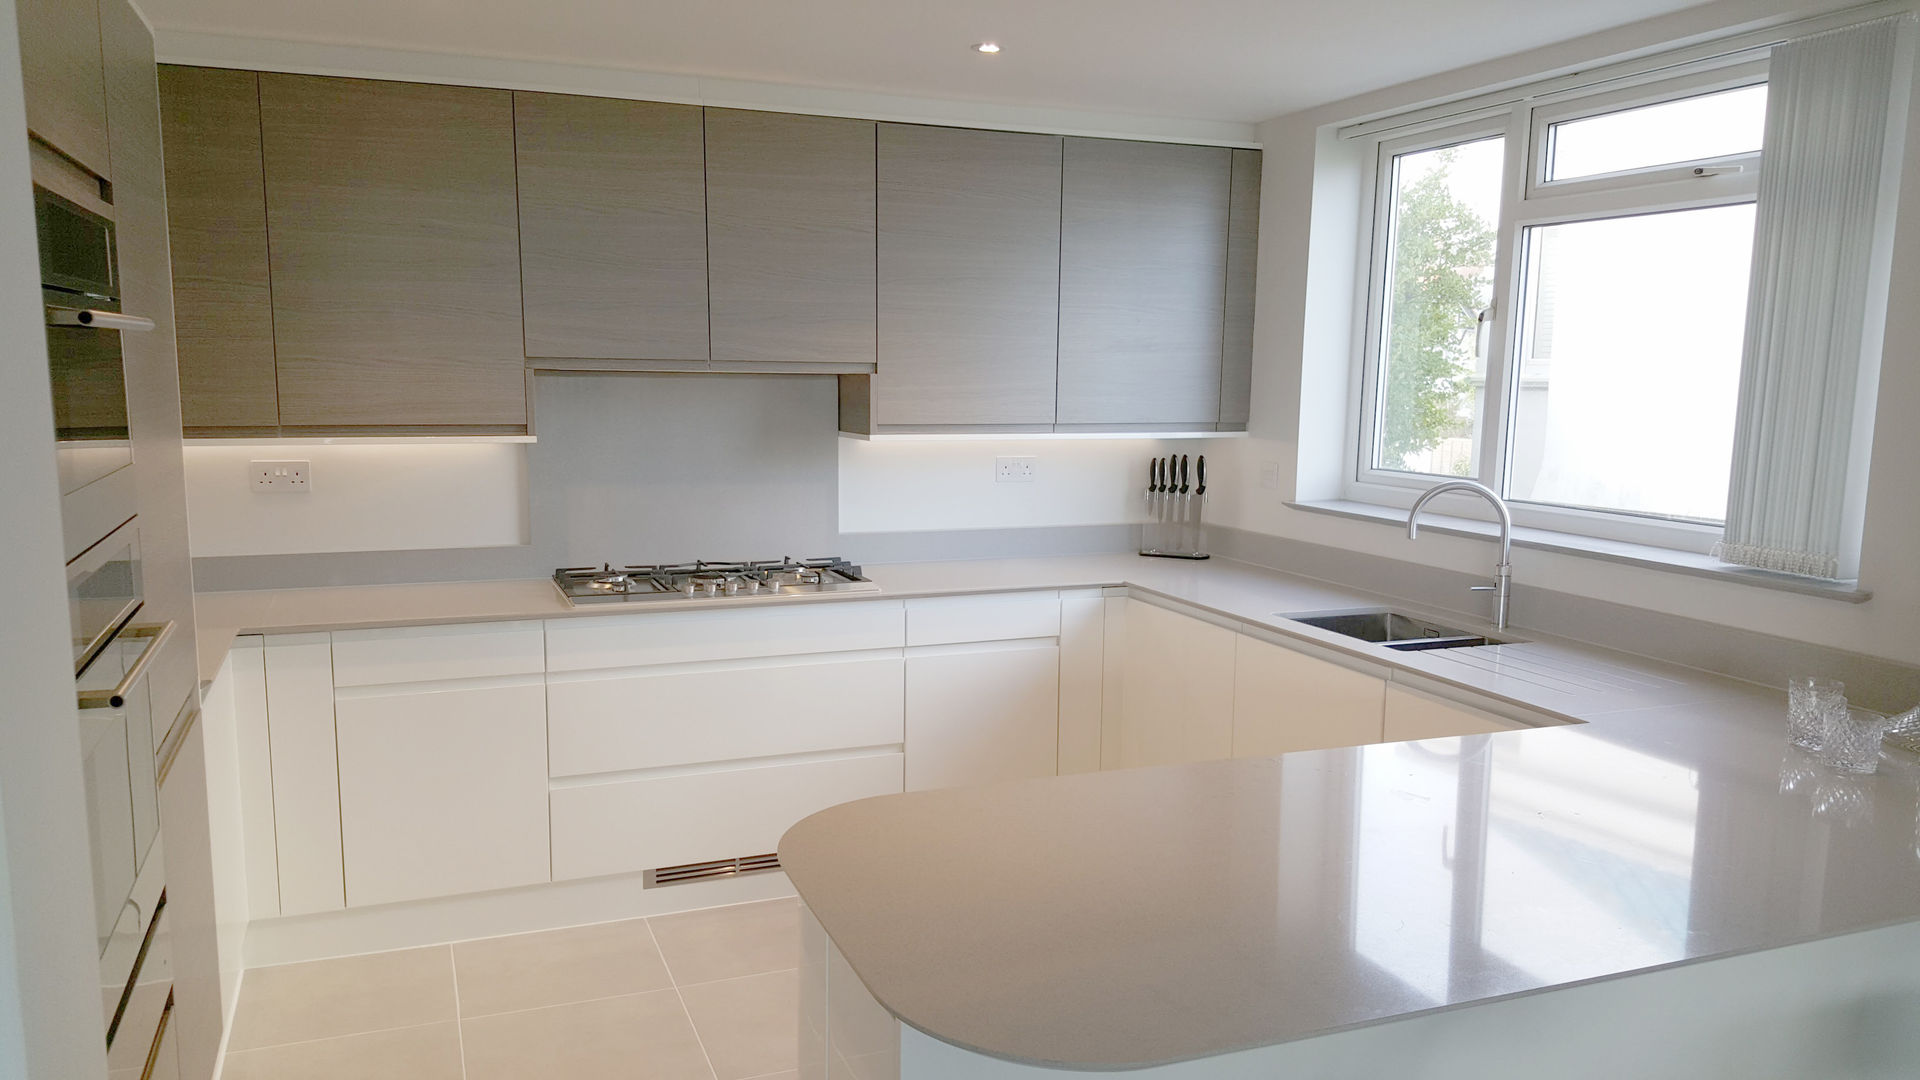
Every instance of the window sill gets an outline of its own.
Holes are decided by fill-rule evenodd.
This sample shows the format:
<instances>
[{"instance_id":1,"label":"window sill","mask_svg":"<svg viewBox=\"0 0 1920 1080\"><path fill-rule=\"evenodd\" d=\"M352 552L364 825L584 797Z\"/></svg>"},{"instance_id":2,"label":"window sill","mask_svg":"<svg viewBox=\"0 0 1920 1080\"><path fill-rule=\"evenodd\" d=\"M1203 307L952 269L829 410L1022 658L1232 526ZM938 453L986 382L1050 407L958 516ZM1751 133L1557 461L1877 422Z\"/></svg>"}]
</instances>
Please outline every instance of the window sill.
<instances>
[{"instance_id":1,"label":"window sill","mask_svg":"<svg viewBox=\"0 0 1920 1080\"><path fill-rule=\"evenodd\" d=\"M1592 558L1628 565L1857 604L1871 600L1872 592L1860 588L1857 581L1821 581L1725 564L1709 555L1518 526L1512 530L1513 546ZM1404 510L1344 500L1285 503L1289 508L1404 528L1407 514ZM1421 528L1449 535L1480 538L1498 538L1498 527L1492 522L1427 513L1422 515Z\"/></svg>"}]
</instances>

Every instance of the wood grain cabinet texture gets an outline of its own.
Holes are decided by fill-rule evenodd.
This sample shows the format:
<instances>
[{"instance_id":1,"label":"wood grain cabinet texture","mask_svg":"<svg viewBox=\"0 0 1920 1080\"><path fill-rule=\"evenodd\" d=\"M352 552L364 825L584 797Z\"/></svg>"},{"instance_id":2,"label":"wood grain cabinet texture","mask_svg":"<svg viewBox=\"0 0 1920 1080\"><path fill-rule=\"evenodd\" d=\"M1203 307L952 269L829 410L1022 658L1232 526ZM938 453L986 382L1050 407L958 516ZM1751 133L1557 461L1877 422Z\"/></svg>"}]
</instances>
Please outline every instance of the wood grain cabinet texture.
<instances>
[{"instance_id":1,"label":"wood grain cabinet texture","mask_svg":"<svg viewBox=\"0 0 1920 1080\"><path fill-rule=\"evenodd\" d=\"M511 92L499 90L267 73L259 78L281 425L294 431L364 428L524 431L527 425Z\"/></svg>"},{"instance_id":2,"label":"wood grain cabinet texture","mask_svg":"<svg viewBox=\"0 0 1920 1080\"><path fill-rule=\"evenodd\" d=\"M704 365L709 356L705 171L700 107L555 94L514 93L514 136L517 149L518 199L527 355L542 367L541 358L620 359Z\"/></svg>"},{"instance_id":3,"label":"wood grain cabinet texture","mask_svg":"<svg viewBox=\"0 0 1920 1080\"><path fill-rule=\"evenodd\" d=\"M1081 138L1064 141L1057 423L1065 428L1133 429L1214 427L1220 420L1232 151L1225 148Z\"/></svg>"},{"instance_id":4,"label":"wood grain cabinet texture","mask_svg":"<svg viewBox=\"0 0 1920 1080\"><path fill-rule=\"evenodd\" d=\"M196 434L272 434L279 423L257 73L247 71L167 65L159 70L165 153L165 169L183 417L186 428Z\"/></svg>"},{"instance_id":5,"label":"wood grain cabinet texture","mask_svg":"<svg viewBox=\"0 0 1920 1080\"><path fill-rule=\"evenodd\" d=\"M708 108L705 113L708 259L713 366L765 369L794 365L794 370L869 366L875 363L875 126L871 121Z\"/></svg>"},{"instance_id":6,"label":"wood grain cabinet texture","mask_svg":"<svg viewBox=\"0 0 1920 1080\"><path fill-rule=\"evenodd\" d=\"M28 132L103 179L111 177L111 168L100 6L88 0L15 0Z\"/></svg>"},{"instance_id":7,"label":"wood grain cabinet texture","mask_svg":"<svg viewBox=\"0 0 1920 1080\"><path fill-rule=\"evenodd\" d=\"M884 426L1051 426L1054 422L1059 309L1061 137L884 123L878 130L879 282L879 360L873 388L874 423Z\"/></svg>"},{"instance_id":8,"label":"wood grain cabinet texture","mask_svg":"<svg viewBox=\"0 0 1920 1080\"><path fill-rule=\"evenodd\" d=\"M1235 148L1232 152L1224 311L1219 428L1226 430L1244 430L1249 422L1253 359L1259 223L1263 160L1262 151Z\"/></svg>"}]
</instances>

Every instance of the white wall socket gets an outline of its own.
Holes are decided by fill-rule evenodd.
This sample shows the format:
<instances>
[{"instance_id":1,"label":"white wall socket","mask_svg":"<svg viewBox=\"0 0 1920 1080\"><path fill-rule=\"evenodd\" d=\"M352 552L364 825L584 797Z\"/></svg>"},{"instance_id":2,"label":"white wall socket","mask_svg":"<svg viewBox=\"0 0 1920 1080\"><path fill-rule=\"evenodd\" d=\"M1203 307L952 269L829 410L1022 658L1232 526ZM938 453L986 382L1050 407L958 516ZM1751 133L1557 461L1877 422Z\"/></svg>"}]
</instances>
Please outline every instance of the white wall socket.
<instances>
[{"instance_id":1,"label":"white wall socket","mask_svg":"<svg viewBox=\"0 0 1920 1080\"><path fill-rule=\"evenodd\" d=\"M1260 488L1267 490L1276 490L1280 487L1281 475L1281 467L1278 461L1263 461L1260 466Z\"/></svg>"},{"instance_id":2,"label":"white wall socket","mask_svg":"<svg viewBox=\"0 0 1920 1080\"><path fill-rule=\"evenodd\" d=\"M1037 470L1037 458L1032 456L1001 456L996 458L996 483L1025 483L1034 481Z\"/></svg>"},{"instance_id":3,"label":"white wall socket","mask_svg":"<svg viewBox=\"0 0 1920 1080\"><path fill-rule=\"evenodd\" d=\"M309 491L309 476L310 462L305 460L257 460L250 462L250 473L254 490L258 493L304 493Z\"/></svg>"}]
</instances>

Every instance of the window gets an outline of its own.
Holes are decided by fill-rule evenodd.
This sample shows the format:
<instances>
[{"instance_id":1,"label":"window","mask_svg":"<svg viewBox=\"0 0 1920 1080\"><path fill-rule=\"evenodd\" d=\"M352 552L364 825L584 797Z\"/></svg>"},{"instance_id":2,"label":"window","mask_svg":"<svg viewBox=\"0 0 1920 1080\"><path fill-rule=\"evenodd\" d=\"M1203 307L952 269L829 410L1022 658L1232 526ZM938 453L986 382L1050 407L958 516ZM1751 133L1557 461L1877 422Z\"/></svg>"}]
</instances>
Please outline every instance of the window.
<instances>
[{"instance_id":1,"label":"window","mask_svg":"<svg viewBox=\"0 0 1920 1080\"><path fill-rule=\"evenodd\" d=\"M1441 478L1474 477L1501 492L1524 525L1706 551L1725 515L1766 102L1765 64L1747 63L1600 92L1564 92L1493 109L1463 124L1380 141L1375 166L1375 207L1368 235L1369 295L1359 378L1358 454L1348 497L1401 506Z\"/></svg>"}]
</instances>

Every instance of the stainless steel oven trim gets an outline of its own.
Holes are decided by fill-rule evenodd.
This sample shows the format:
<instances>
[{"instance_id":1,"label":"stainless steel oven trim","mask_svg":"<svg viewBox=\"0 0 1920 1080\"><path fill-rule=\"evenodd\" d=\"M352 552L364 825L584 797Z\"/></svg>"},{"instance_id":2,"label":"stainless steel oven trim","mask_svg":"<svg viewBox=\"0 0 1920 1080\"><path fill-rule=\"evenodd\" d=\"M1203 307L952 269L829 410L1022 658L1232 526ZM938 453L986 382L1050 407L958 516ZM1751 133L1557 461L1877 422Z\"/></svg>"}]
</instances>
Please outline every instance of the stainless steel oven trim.
<instances>
[{"instance_id":1,"label":"stainless steel oven trim","mask_svg":"<svg viewBox=\"0 0 1920 1080\"><path fill-rule=\"evenodd\" d=\"M145 928L140 946L121 992L114 1012L106 1028L106 1042L110 1048L117 1033L133 991L166 911L167 903L166 891L163 887L153 913Z\"/></svg>"},{"instance_id":2,"label":"stainless steel oven trim","mask_svg":"<svg viewBox=\"0 0 1920 1080\"><path fill-rule=\"evenodd\" d=\"M48 305L46 309L47 325L122 331L151 331L156 327L152 319L103 309L78 308Z\"/></svg>"},{"instance_id":3,"label":"stainless steel oven trim","mask_svg":"<svg viewBox=\"0 0 1920 1080\"><path fill-rule=\"evenodd\" d=\"M173 635L176 625L172 619L164 623L139 626L124 624L120 633L107 635L109 640L147 638L147 643L114 688L108 691L80 691L77 695L79 709L117 709L123 707L132 690L146 674L150 663Z\"/></svg>"}]
</instances>

